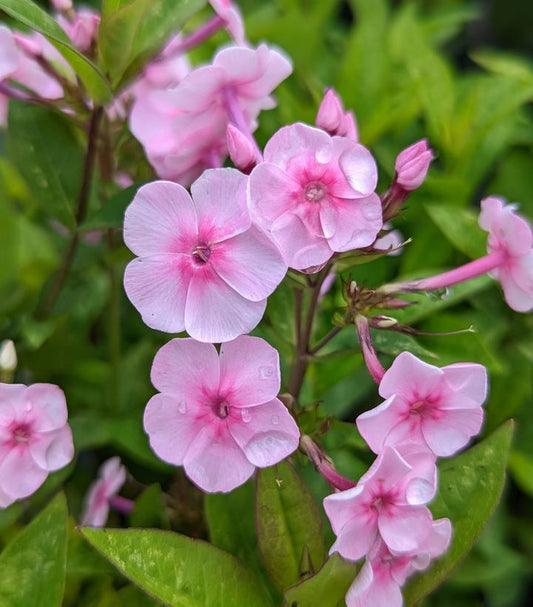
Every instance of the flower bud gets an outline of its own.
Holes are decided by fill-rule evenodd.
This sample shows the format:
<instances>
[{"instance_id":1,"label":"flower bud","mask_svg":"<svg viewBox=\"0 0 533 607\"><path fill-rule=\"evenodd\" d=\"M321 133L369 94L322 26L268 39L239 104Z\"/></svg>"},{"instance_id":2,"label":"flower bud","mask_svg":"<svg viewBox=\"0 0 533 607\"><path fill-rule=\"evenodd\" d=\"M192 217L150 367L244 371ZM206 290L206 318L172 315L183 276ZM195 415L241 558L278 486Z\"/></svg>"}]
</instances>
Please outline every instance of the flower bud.
<instances>
[{"instance_id":1,"label":"flower bud","mask_svg":"<svg viewBox=\"0 0 533 607\"><path fill-rule=\"evenodd\" d=\"M237 168L244 172L249 172L257 163L257 153L254 146L248 137L232 124L228 124L226 134L228 150L231 160Z\"/></svg>"},{"instance_id":2,"label":"flower bud","mask_svg":"<svg viewBox=\"0 0 533 607\"><path fill-rule=\"evenodd\" d=\"M73 0L50 0L53 7L57 10L61 11L65 11L69 10L73 8L72 1Z\"/></svg>"},{"instance_id":3,"label":"flower bud","mask_svg":"<svg viewBox=\"0 0 533 607\"><path fill-rule=\"evenodd\" d=\"M395 164L396 174L395 183L404 190L409 192L414 190L421 186L427 174L431 161L433 157L432 150L428 147L427 140L423 139L402 151L398 156Z\"/></svg>"},{"instance_id":4,"label":"flower bud","mask_svg":"<svg viewBox=\"0 0 533 607\"><path fill-rule=\"evenodd\" d=\"M316 119L316 126L332 134L337 132L337 131L344 121L344 109L340 98L332 88L328 88L319 107Z\"/></svg>"},{"instance_id":5,"label":"flower bud","mask_svg":"<svg viewBox=\"0 0 533 607\"><path fill-rule=\"evenodd\" d=\"M15 371L18 362L17 357L15 346L13 340L4 340L0 345L0 371L11 372Z\"/></svg>"}]
</instances>

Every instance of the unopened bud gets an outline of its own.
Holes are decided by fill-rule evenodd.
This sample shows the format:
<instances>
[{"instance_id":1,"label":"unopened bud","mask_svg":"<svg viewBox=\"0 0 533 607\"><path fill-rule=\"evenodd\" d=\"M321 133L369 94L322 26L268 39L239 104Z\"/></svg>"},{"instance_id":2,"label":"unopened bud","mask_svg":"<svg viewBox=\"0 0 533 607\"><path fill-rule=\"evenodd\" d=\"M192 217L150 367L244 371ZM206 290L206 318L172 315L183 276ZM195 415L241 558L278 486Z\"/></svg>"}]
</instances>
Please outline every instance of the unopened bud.
<instances>
[{"instance_id":1,"label":"unopened bud","mask_svg":"<svg viewBox=\"0 0 533 607\"><path fill-rule=\"evenodd\" d=\"M228 124L226 134L228 150L231 160L238 169L244 172L249 172L257 163L257 152L255 147L248 137L232 124Z\"/></svg>"},{"instance_id":2,"label":"unopened bud","mask_svg":"<svg viewBox=\"0 0 533 607\"><path fill-rule=\"evenodd\" d=\"M354 141L358 141L358 131L354 114L351 111L345 112L341 98L332 88L328 88L320 105L315 122L317 126L332 135L336 135L346 137Z\"/></svg>"},{"instance_id":3,"label":"unopened bud","mask_svg":"<svg viewBox=\"0 0 533 607\"><path fill-rule=\"evenodd\" d=\"M354 296L357 292L357 285L356 281L352 280L353 281L350 281L348 288L348 292L350 296Z\"/></svg>"},{"instance_id":4,"label":"unopened bud","mask_svg":"<svg viewBox=\"0 0 533 607\"><path fill-rule=\"evenodd\" d=\"M42 54L42 49L40 44L36 41L24 34L16 32L13 35L13 36L20 50L26 55L30 57L40 57Z\"/></svg>"},{"instance_id":5,"label":"unopened bud","mask_svg":"<svg viewBox=\"0 0 533 607\"><path fill-rule=\"evenodd\" d=\"M372 318L372 325L377 328L386 329L390 328L398 324L397 320L391 317L384 315L377 315Z\"/></svg>"},{"instance_id":6,"label":"unopened bud","mask_svg":"<svg viewBox=\"0 0 533 607\"><path fill-rule=\"evenodd\" d=\"M412 191L421 186L425 179L433 156L432 150L428 146L427 140L423 139L402 151L397 157L395 165L396 174L395 183L406 191Z\"/></svg>"},{"instance_id":7,"label":"unopened bud","mask_svg":"<svg viewBox=\"0 0 533 607\"><path fill-rule=\"evenodd\" d=\"M18 360L14 343L12 340L4 340L0 345L0 370L6 372L12 373L16 369Z\"/></svg>"}]
</instances>

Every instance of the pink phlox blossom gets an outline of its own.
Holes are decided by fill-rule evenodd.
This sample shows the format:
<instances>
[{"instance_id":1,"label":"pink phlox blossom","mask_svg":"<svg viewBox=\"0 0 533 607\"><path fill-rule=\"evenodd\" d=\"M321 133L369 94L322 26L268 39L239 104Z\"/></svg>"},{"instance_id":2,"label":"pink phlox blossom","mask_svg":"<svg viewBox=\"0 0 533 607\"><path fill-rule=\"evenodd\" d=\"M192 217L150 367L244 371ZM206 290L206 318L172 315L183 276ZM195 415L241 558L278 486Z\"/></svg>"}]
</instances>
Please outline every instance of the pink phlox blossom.
<instances>
[{"instance_id":1,"label":"pink phlox blossom","mask_svg":"<svg viewBox=\"0 0 533 607\"><path fill-rule=\"evenodd\" d=\"M482 365L471 363L458 363L441 368L427 364L408 352L402 352L383 376L378 392L386 400L377 407L358 416L357 426L361 434L375 453L379 453L388 445L416 444L425 447L436 456L451 456L466 445L470 438L479 432L483 421L482 405L487 395L487 372Z\"/></svg>"},{"instance_id":2,"label":"pink phlox blossom","mask_svg":"<svg viewBox=\"0 0 533 607\"><path fill-rule=\"evenodd\" d=\"M128 247L138 256L126 268L124 283L127 295L141 314L145 323L152 328L174 333L186 330L193 338L206 342L228 341L253 329L263 316L267 298L282 280L287 268L274 245L251 221L246 202L247 177L233 168L207 170L191 187L192 198L182 186L169 182L156 182L145 185L138 192L125 214L124 239Z\"/></svg>"},{"instance_id":3,"label":"pink phlox blossom","mask_svg":"<svg viewBox=\"0 0 533 607\"><path fill-rule=\"evenodd\" d=\"M242 16L238 7L236 4L228 0L209 0L209 3L218 16L224 20L229 34L238 45L244 45L246 42L244 26Z\"/></svg>"},{"instance_id":4,"label":"pink phlox blossom","mask_svg":"<svg viewBox=\"0 0 533 607\"><path fill-rule=\"evenodd\" d=\"M64 393L59 387L51 384L38 383L28 386L17 384L0 384L0 505L28 497L42 485L49 473L64 467L73 459L74 451L71 430L67 423L67 410Z\"/></svg>"},{"instance_id":5,"label":"pink phlox blossom","mask_svg":"<svg viewBox=\"0 0 533 607\"><path fill-rule=\"evenodd\" d=\"M488 243L488 254L500 253L502 257L501 264L490 273L501 283L505 298L509 306L513 309L520 312L530 312L533 308L533 237L531 227L525 219L516 213L516 205L506 204L502 199L495 197L489 197L482 200L479 221L480 227L489 232Z\"/></svg>"},{"instance_id":6,"label":"pink phlox blossom","mask_svg":"<svg viewBox=\"0 0 533 607\"><path fill-rule=\"evenodd\" d=\"M200 67L189 73L175 88L163 91L154 91L134 103L130 118L131 131L144 147L148 158L160 177L175 180L187 186L184 174L190 179L191 168L200 165L194 177L198 176L203 168L220 166L227 154L226 131L229 122L238 122L237 126L244 132L256 130L259 111L276 106L271 93L292 71L291 64L283 54L264 45L260 45L257 49L233 46L220 51L215 57L211 65Z\"/></svg>"},{"instance_id":7,"label":"pink phlox blossom","mask_svg":"<svg viewBox=\"0 0 533 607\"><path fill-rule=\"evenodd\" d=\"M330 550L330 554L336 552L348 560L357 560L366 555L379 537L390 550L398 554L411 553L418 550L426 540L431 530L432 517L428 508L422 502L423 492L419 491L420 477L426 478L432 476L432 470L422 471L423 460L417 461L417 466L411 466L394 448L386 447L354 488L339 492L324 498L324 508L337 538Z\"/></svg>"},{"instance_id":8,"label":"pink phlox blossom","mask_svg":"<svg viewBox=\"0 0 533 607\"><path fill-rule=\"evenodd\" d=\"M328 88L320 105L315 122L317 126L332 135L344 136L358 143L358 129L354 113L350 111L346 112L340 97L333 88Z\"/></svg>"},{"instance_id":9,"label":"pink phlox blossom","mask_svg":"<svg viewBox=\"0 0 533 607\"><path fill-rule=\"evenodd\" d=\"M410 146L401 152L398 156L395 163L396 176L395 177L395 185L408 192L419 188L425 180L431 162L433 158L432 150L429 148L427 140L423 139Z\"/></svg>"},{"instance_id":10,"label":"pink phlox blossom","mask_svg":"<svg viewBox=\"0 0 533 607\"><path fill-rule=\"evenodd\" d=\"M151 376L152 382L159 391L148 403L144 415L144 424L152 448L161 459L174 465L183 466L186 474L197 486L207 492L227 492L244 483L253 473L256 467L272 466L292 453L298 446L299 430L291 415L277 397L280 387L279 357L277 351L258 337L242 336L233 341L222 344L219 355L213 345L198 342L192 339L174 339L160 349L154 360Z\"/></svg>"},{"instance_id":11,"label":"pink phlox blossom","mask_svg":"<svg viewBox=\"0 0 533 607\"><path fill-rule=\"evenodd\" d=\"M440 519L432 522L432 530L417 552L409 554L397 555L390 551L382 541L378 540L369 553L365 563L350 587L346 596L347 607L402 607L403 603L401 588L409 575L416 571L427 568L431 560L443 554L448 548L451 536L451 525L449 519Z\"/></svg>"},{"instance_id":12,"label":"pink phlox blossom","mask_svg":"<svg viewBox=\"0 0 533 607\"><path fill-rule=\"evenodd\" d=\"M281 128L270 140L264 149L264 162L258 164L250 174L249 199L253 218L275 241L289 266L299 270L323 264L336 252L371 246L382 226L381 201L374 191L377 180L377 169L373 157L365 147L344 137L332 137L322 130L300 123Z\"/></svg>"},{"instance_id":13,"label":"pink phlox blossom","mask_svg":"<svg viewBox=\"0 0 533 607\"><path fill-rule=\"evenodd\" d=\"M126 479L126 470L122 464L119 457L113 457L103 463L98 472L98 478L90 487L85 499L84 508L81 520L81 526L102 527L106 524L109 512L110 500L117 495L124 484Z\"/></svg>"}]
</instances>

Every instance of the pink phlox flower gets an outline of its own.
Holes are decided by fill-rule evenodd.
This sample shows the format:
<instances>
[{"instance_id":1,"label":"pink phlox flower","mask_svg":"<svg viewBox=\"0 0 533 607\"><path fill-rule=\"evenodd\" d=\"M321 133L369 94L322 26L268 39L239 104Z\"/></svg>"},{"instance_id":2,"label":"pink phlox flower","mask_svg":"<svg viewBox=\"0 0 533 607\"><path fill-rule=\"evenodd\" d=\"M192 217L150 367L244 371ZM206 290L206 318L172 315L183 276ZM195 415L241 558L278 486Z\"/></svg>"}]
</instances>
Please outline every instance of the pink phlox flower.
<instances>
[{"instance_id":1,"label":"pink phlox flower","mask_svg":"<svg viewBox=\"0 0 533 607\"><path fill-rule=\"evenodd\" d=\"M400 187L406 192L412 191L420 187L425 179L431 162L433 158L432 150L429 148L427 140L423 139L410 146L401 152L398 156L395 163L396 176L395 177L395 185Z\"/></svg>"},{"instance_id":2,"label":"pink phlox flower","mask_svg":"<svg viewBox=\"0 0 533 607\"><path fill-rule=\"evenodd\" d=\"M333 88L328 88L325 94L318 111L316 119L316 126L324 130L332 135L344 136L358 143L358 129L354 113L350 111L346 112L340 97Z\"/></svg>"},{"instance_id":3,"label":"pink phlox flower","mask_svg":"<svg viewBox=\"0 0 533 607\"><path fill-rule=\"evenodd\" d=\"M81 520L81 526L102 527L106 524L109 512L110 499L117 495L124 484L126 479L126 470L119 457L113 457L103 463L98 472L98 478L90 487L85 499L83 512Z\"/></svg>"},{"instance_id":4,"label":"pink phlox flower","mask_svg":"<svg viewBox=\"0 0 533 607\"><path fill-rule=\"evenodd\" d=\"M236 4L228 0L209 0L209 3L218 16L222 18L225 22L227 31L237 45L244 45L246 42L244 26L242 16L238 7Z\"/></svg>"},{"instance_id":5,"label":"pink phlox flower","mask_svg":"<svg viewBox=\"0 0 533 607\"><path fill-rule=\"evenodd\" d=\"M368 246L373 243L382 226L381 200L374 192L377 180L377 169L373 157L365 147L344 137L332 137L322 130L300 123L281 128L270 140L264 149L264 162L258 164L251 173L249 185L249 200L253 218L275 241L289 266L299 270L325 263L334 253Z\"/></svg>"},{"instance_id":6,"label":"pink phlox flower","mask_svg":"<svg viewBox=\"0 0 533 607\"><path fill-rule=\"evenodd\" d=\"M244 483L253 473L256 467L272 466L291 454L298 447L299 435L298 427L284 405L276 397L280 388L279 357L277 351L258 337L242 336L222 345L219 356L214 346L189 339L174 339L160 349L154 360L151 376L152 382L160 392L148 402L144 416L144 424L152 448L161 459L174 465L183 466L186 474L197 486L207 492L227 492Z\"/></svg>"},{"instance_id":7,"label":"pink phlox flower","mask_svg":"<svg viewBox=\"0 0 533 607\"><path fill-rule=\"evenodd\" d=\"M206 342L228 341L253 329L263 316L267 298L282 280L287 268L275 246L258 228L252 225L246 203L247 177L233 168L207 170L191 187L192 198L182 186L168 182L156 182L145 185L138 192L125 214L124 239L128 247L138 256L126 268L124 283L127 295L141 314L145 323L152 328L175 333L186 330L195 339Z\"/></svg>"},{"instance_id":8,"label":"pink phlox flower","mask_svg":"<svg viewBox=\"0 0 533 607\"><path fill-rule=\"evenodd\" d=\"M483 419L482 405L487 395L487 371L482 365L471 363L458 363L441 368L425 363L410 353L402 352L383 376L378 393L387 400L375 408L358 416L357 427L373 451L378 454L388 445L416 444L425 447L437 456L450 456L466 445L468 441L480 431Z\"/></svg>"},{"instance_id":9,"label":"pink phlox flower","mask_svg":"<svg viewBox=\"0 0 533 607\"><path fill-rule=\"evenodd\" d=\"M422 461L415 467L408 464L394 448L386 447L354 488L331 495L324 499L324 508L337 538L329 553L337 552L348 560L357 560L366 555L379 537L389 549L397 554L410 553L419 549L430 533L432 519L430 511L421 501L422 493L418 490L421 474L424 479L431 475L432 471L421 471Z\"/></svg>"},{"instance_id":10,"label":"pink phlox flower","mask_svg":"<svg viewBox=\"0 0 533 607\"><path fill-rule=\"evenodd\" d=\"M520 312L530 312L533 308L533 237L530 225L524 218L517 214L515 205L507 204L501 199L496 197L489 197L482 200L479 221L480 227L489 232L488 243L488 254L500 252L503 262L490 274L501 283L505 298L509 306L513 309Z\"/></svg>"},{"instance_id":11,"label":"pink phlox flower","mask_svg":"<svg viewBox=\"0 0 533 607\"><path fill-rule=\"evenodd\" d=\"M51 384L37 383L27 387L21 384L0 384L0 502L4 503L28 497L42 485L50 472L64 467L73 459L74 451L71 430L67 423L67 410L64 393L59 387Z\"/></svg>"},{"instance_id":12,"label":"pink phlox flower","mask_svg":"<svg viewBox=\"0 0 533 607\"><path fill-rule=\"evenodd\" d=\"M365 563L350 587L346 596L347 607L402 607L403 601L401 590L408 576L415 571L427 568L431 560L438 557L447 550L451 535L451 525L449 519L440 519L432 522L432 528L426 540L416 553L397 555L390 551L382 541L378 540L369 553Z\"/></svg>"}]
</instances>

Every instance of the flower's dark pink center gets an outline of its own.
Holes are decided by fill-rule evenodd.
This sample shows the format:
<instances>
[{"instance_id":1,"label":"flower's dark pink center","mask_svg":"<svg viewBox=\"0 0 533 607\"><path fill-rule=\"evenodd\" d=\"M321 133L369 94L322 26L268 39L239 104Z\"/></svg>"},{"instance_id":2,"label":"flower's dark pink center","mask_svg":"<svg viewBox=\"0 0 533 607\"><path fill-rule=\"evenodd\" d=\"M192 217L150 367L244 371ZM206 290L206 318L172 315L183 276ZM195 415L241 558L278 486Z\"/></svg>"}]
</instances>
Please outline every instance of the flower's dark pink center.
<instances>
[{"instance_id":1,"label":"flower's dark pink center","mask_svg":"<svg viewBox=\"0 0 533 607\"><path fill-rule=\"evenodd\" d=\"M304 197L307 201L312 202L319 202L324 199L328 192L327 186L321 182L317 181L312 181L307 184L304 189Z\"/></svg>"},{"instance_id":2,"label":"flower's dark pink center","mask_svg":"<svg viewBox=\"0 0 533 607\"><path fill-rule=\"evenodd\" d=\"M24 444L28 442L31 436L31 429L29 425L24 423L22 423L15 426L12 430L12 436L14 441L18 444Z\"/></svg>"},{"instance_id":3,"label":"flower's dark pink center","mask_svg":"<svg viewBox=\"0 0 533 607\"><path fill-rule=\"evenodd\" d=\"M394 502L394 496L386 492L384 493L380 493L375 495L373 500L371 504L371 508L378 513Z\"/></svg>"},{"instance_id":4,"label":"flower's dark pink center","mask_svg":"<svg viewBox=\"0 0 533 607\"><path fill-rule=\"evenodd\" d=\"M230 412L230 406L226 400L220 400L214 403L213 408L215 415L221 419L227 418Z\"/></svg>"},{"instance_id":5,"label":"flower's dark pink center","mask_svg":"<svg viewBox=\"0 0 533 607\"><path fill-rule=\"evenodd\" d=\"M192 252L192 255L197 264L203 264L207 263L211 255L212 251L211 246L205 243L198 243Z\"/></svg>"},{"instance_id":6,"label":"flower's dark pink center","mask_svg":"<svg viewBox=\"0 0 533 607\"><path fill-rule=\"evenodd\" d=\"M409 411L410 416L422 416L426 414L432 407L432 403L426 399L420 399L411 404Z\"/></svg>"}]
</instances>

